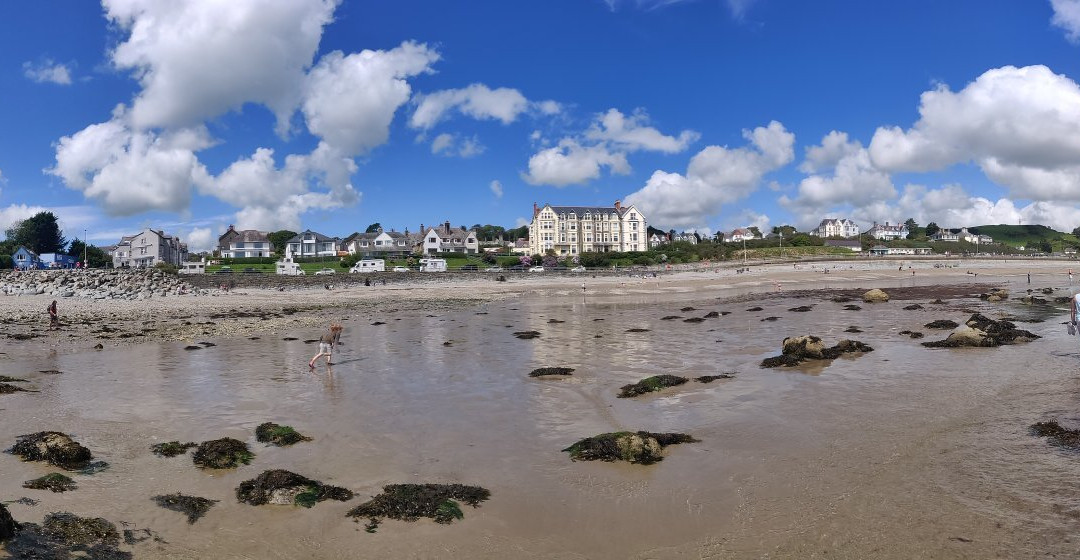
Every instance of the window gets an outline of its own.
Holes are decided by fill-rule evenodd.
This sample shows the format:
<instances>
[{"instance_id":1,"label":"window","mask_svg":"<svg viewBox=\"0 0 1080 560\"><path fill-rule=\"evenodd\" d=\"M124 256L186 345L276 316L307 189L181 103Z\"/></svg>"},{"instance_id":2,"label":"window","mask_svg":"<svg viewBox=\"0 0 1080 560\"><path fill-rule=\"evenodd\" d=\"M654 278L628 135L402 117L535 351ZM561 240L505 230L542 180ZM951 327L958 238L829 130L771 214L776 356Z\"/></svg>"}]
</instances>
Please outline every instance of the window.
<instances>
[{"instance_id":1,"label":"window","mask_svg":"<svg viewBox=\"0 0 1080 560\"><path fill-rule=\"evenodd\" d=\"M430 237L432 238L428 238L428 242L431 243L436 243L438 242L438 238L434 237Z\"/></svg>"},{"instance_id":2,"label":"window","mask_svg":"<svg viewBox=\"0 0 1080 560\"><path fill-rule=\"evenodd\" d=\"M560 237L560 242L566 242L566 236L565 234L561 234Z\"/></svg>"},{"instance_id":3,"label":"window","mask_svg":"<svg viewBox=\"0 0 1080 560\"><path fill-rule=\"evenodd\" d=\"M636 220L636 213L632 213L634 212L630 213L630 219L632 220Z\"/></svg>"}]
</instances>

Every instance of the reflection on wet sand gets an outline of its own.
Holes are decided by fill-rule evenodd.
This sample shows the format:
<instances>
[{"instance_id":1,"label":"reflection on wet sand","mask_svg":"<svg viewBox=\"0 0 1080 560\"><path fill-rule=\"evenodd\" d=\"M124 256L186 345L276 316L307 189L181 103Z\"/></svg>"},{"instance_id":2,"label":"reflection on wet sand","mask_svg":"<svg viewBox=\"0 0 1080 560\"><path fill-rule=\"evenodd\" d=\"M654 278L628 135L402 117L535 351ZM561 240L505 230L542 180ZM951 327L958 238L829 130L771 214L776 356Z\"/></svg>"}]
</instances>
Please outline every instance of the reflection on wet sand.
<instances>
[{"instance_id":1,"label":"reflection on wet sand","mask_svg":"<svg viewBox=\"0 0 1080 560\"><path fill-rule=\"evenodd\" d=\"M929 349L899 333L942 318L962 322L969 307L991 316L1031 317L1034 308L1010 301L991 303L950 293L948 305L930 305L930 297L863 306L862 311L846 311L833 292L804 292L738 303L701 289L639 296L534 297L458 311L387 314L349 320L332 366L307 370L316 331L292 333L301 340L213 340L216 345L194 353L172 343L77 354L8 360L0 373L25 378L41 392L0 395L0 445L9 446L17 436L52 429L70 434L111 467L95 475L72 475L79 489L60 494L22 489L22 482L49 474L49 466L0 455L0 499L31 496L41 504L9 506L18 521L40 521L48 511L65 511L148 527L165 541L135 544L135 558L321 558L360 557L515 558L805 558L813 556L864 558L1076 556L1076 544L1068 542L1080 518L1080 474L1075 455L1028 433L1029 425L1051 417L1076 427L1076 342L1061 335L1057 308L1046 306L1047 322L1023 324L1044 339L1005 348ZM345 516L348 511L395 483L454 483L489 488L491 498L450 525L385 521L374 535ZM636 430L690 434L701 442L663 448L664 460L652 465L573 461L561 450L590 435ZM284 469L357 494L350 502L322 502L312 509L237 503L236 487L270 469ZM853 324L875 352L789 368L763 369L758 365L789 336L811 334L837 342ZM204 441L228 437L247 443L256 455L251 464L223 470L198 469L187 454L167 459L149 451L155 443ZM694 381L625 399L616 398L620 387L660 373L693 379L734 372L734 376L703 384ZM177 493L220 500L196 523L157 505L152 498ZM255 428L266 421L292 426L312 440L285 448L256 442ZM573 375L530 378L528 373L539 367L573 367ZM660 319L668 315L703 316L711 311L732 313L696 323ZM540 331L533 340L517 339L513 331ZM800 305L814 306L810 312L788 312Z\"/></svg>"}]
</instances>

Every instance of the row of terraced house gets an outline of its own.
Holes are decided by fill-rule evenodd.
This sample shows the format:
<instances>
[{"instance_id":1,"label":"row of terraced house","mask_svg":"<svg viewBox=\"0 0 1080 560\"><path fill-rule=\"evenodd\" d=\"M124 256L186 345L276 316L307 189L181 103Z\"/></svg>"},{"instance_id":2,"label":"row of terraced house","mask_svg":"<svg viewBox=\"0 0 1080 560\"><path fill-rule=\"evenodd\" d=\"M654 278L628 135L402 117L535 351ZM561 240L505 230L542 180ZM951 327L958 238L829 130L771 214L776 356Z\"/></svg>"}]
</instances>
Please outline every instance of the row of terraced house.
<instances>
[{"instance_id":1,"label":"row of terraced house","mask_svg":"<svg viewBox=\"0 0 1080 560\"><path fill-rule=\"evenodd\" d=\"M274 247L269 239L270 232L254 230L238 230L230 225L227 231L220 236L215 252L223 258L268 257L279 251L289 258L330 257L357 255L367 258L401 258L415 254L430 255L444 253L476 254L480 253L479 242L475 231L451 226L449 221L438 226L426 227L422 223L416 232L385 230L381 227L372 232L354 233L344 238L333 236L310 230L303 231L286 241L283 248Z\"/></svg>"}]
</instances>

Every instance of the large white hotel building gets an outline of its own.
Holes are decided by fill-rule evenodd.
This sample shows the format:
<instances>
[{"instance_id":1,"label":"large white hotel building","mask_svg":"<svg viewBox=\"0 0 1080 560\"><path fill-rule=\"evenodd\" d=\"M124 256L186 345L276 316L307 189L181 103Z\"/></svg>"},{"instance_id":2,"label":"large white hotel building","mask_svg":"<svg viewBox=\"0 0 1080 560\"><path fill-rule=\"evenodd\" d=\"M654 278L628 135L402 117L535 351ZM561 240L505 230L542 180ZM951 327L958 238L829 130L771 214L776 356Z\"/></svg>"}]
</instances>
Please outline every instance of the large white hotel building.
<instances>
[{"instance_id":1,"label":"large white hotel building","mask_svg":"<svg viewBox=\"0 0 1080 560\"><path fill-rule=\"evenodd\" d=\"M533 218L529 228L530 250L532 254L546 254L549 249L559 256L576 255L585 252L617 252L644 251L648 249L647 224L644 216L632 205L623 207L617 200L612 207L565 206L553 206L546 204L542 207L534 206Z\"/></svg>"}]
</instances>

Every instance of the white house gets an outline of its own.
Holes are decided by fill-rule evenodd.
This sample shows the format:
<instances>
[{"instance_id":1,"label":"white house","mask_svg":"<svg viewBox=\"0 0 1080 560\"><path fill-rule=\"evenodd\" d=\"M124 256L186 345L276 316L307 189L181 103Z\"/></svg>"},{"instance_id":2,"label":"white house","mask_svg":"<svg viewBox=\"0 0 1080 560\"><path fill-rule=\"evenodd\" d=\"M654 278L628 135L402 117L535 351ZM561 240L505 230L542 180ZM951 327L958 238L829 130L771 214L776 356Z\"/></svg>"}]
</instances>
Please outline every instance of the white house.
<instances>
[{"instance_id":1,"label":"white house","mask_svg":"<svg viewBox=\"0 0 1080 560\"><path fill-rule=\"evenodd\" d=\"M329 237L310 230L305 230L287 241L286 246L285 256L290 258L311 257L330 257L338 255L338 239Z\"/></svg>"},{"instance_id":2,"label":"white house","mask_svg":"<svg viewBox=\"0 0 1080 560\"><path fill-rule=\"evenodd\" d=\"M408 256L418 242L416 236L409 234L408 229L403 233L392 230L388 231L378 228L376 232L364 233L354 233L341 242L341 250L345 251L352 255L359 255L363 257L382 258L400 258Z\"/></svg>"},{"instance_id":3,"label":"white house","mask_svg":"<svg viewBox=\"0 0 1080 560\"><path fill-rule=\"evenodd\" d=\"M648 249L647 224L645 217L632 205L624 207L618 199L612 207L578 206L552 206L546 203L542 208L534 204L533 219L529 227L530 237L530 251L534 254L544 254L550 249L557 255L575 255L586 252L621 252L644 251Z\"/></svg>"},{"instance_id":4,"label":"white house","mask_svg":"<svg viewBox=\"0 0 1080 560\"><path fill-rule=\"evenodd\" d=\"M929 237L929 241L940 242L958 242L960 239L959 235L948 229L942 228Z\"/></svg>"},{"instance_id":5,"label":"white house","mask_svg":"<svg viewBox=\"0 0 1080 560\"><path fill-rule=\"evenodd\" d=\"M992 236L975 234L968 231L966 227L961 229L958 235L961 240L971 243L982 244L988 244L993 243Z\"/></svg>"},{"instance_id":6,"label":"white house","mask_svg":"<svg viewBox=\"0 0 1080 560\"><path fill-rule=\"evenodd\" d=\"M839 219L826 218L821 221L818 227L811 231L810 234L821 238L836 237L850 238L859 236L860 231L858 225L851 220L845 218Z\"/></svg>"},{"instance_id":7,"label":"white house","mask_svg":"<svg viewBox=\"0 0 1080 560\"><path fill-rule=\"evenodd\" d=\"M225 233L220 236L217 249L219 255L224 258L267 257L271 256L273 249L269 239L269 233L256 230L237 230L231 224Z\"/></svg>"},{"instance_id":8,"label":"white house","mask_svg":"<svg viewBox=\"0 0 1080 560\"><path fill-rule=\"evenodd\" d=\"M449 221L438 227L421 228L423 235L420 239L419 244L420 252L424 255L432 255L440 253L452 253L479 254L479 242L475 231L452 227Z\"/></svg>"},{"instance_id":9,"label":"white house","mask_svg":"<svg viewBox=\"0 0 1080 560\"><path fill-rule=\"evenodd\" d=\"M743 241L757 239L753 232L747 228L737 228L730 233L724 235L723 242L741 242Z\"/></svg>"},{"instance_id":10,"label":"white house","mask_svg":"<svg viewBox=\"0 0 1080 560\"><path fill-rule=\"evenodd\" d=\"M661 245L666 244L668 240L666 235L657 234L653 234L649 236L649 248L656 248Z\"/></svg>"},{"instance_id":11,"label":"white house","mask_svg":"<svg viewBox=\"0 0 1080 560\"><path fill-rule=\"evenodd\" d=\"M149 268L161 263L171 264L180 267L187 259L187 246L180 242L179 238L147 227L142 231L132 236L124 236L113 252L113 268Z\"/></svg>"},{"instance_id":12,"label":"white house","mask_svg":"<svg viewBox=\"0 0 1080 560\"><path fill-rule=\"evenodd\" d=\"M900 239L905 239L910 233L906 225L903 224L891 225L887 222L883 225L874 223L873 227L866 233L875 239L886 241Z\"/></svg>"},{"instance_id":13,"label":"white house","mask_svg":"<svg viewBox=\"0 0 1080 560\"><path fill-rule=\"evenodd\" d=\"M697 244L700 240L699 234L693 233L681 232L673 235L671 240L674 242L684 242L692 244Z\"/></svg>"}]
</instances>

